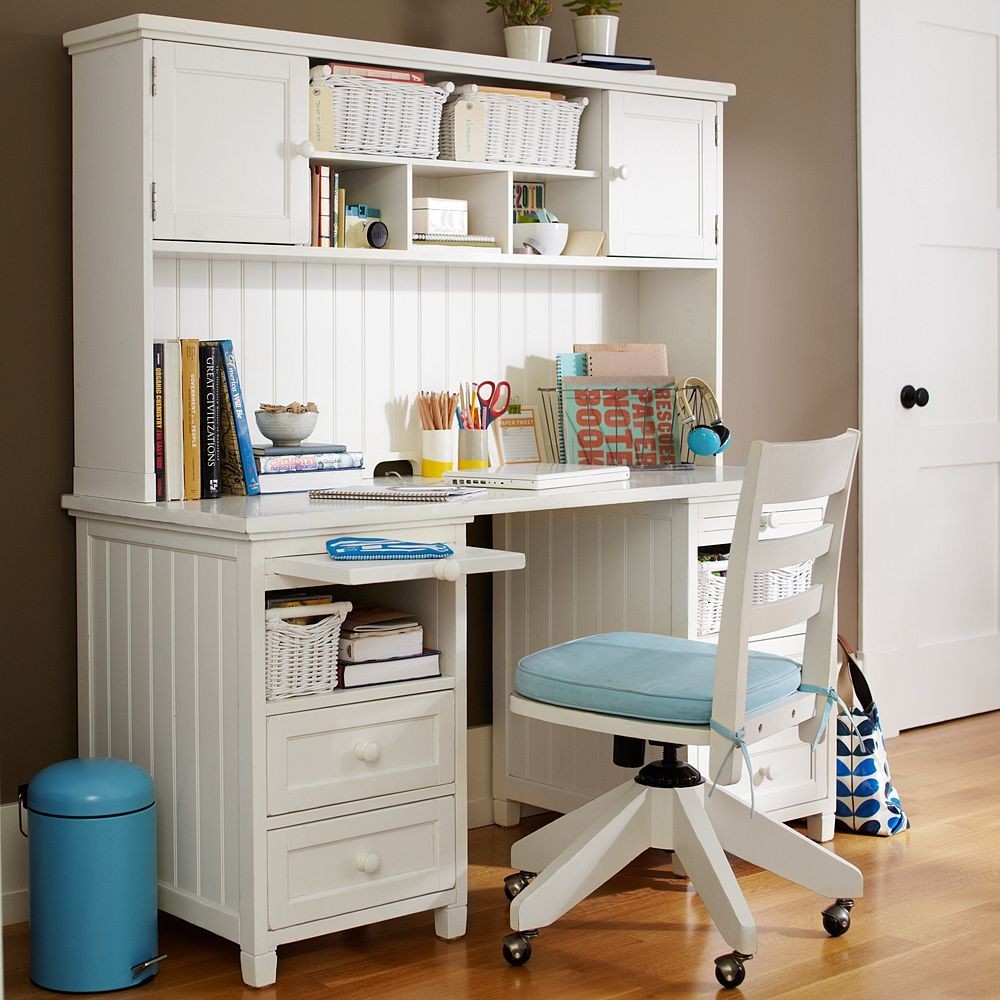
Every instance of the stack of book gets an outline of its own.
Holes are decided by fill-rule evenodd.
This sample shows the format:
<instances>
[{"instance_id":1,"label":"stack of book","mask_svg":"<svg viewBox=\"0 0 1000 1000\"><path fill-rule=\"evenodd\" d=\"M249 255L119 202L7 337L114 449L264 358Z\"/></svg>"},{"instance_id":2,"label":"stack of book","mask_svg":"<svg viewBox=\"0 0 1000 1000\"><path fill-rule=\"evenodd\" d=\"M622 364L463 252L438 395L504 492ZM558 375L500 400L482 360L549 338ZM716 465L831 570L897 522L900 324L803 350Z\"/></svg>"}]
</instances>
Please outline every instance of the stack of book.
<instances>
[{"instance_id":1,"label":"stack of book","mask_svg":"<svg viewBox=\"0 0 1000 1000\"><path fill-rule=\"evenodd\" d=\"M650 57L645 57L588 53L575 53L567 56L551 60L551 62L591 68L632 72L656 73L655 65Z\"/></svg>"},{"instance_id":2,"label":"stack of book","mask_svg":"<svg viewBox=\"0 0 1000 1000\"><path fill-rule=\"evenodd\" d=\"M260 490L233 347L230 340L200 342L187 339L155 341L153 345L153 420L154 466L157 501L214 499L223 494L256 495Z\"/></svg>"},{"instance_id":3,"label":"stack of book","mask_svg":"<svg viewBox=\"0 0 1000 1000\"><path fill-rule=\"evenodd\" d=\"M308 491L322 489L338 489L355 485L362 480L363 453L350 451L342 444L326 444L306 441L292 446L254 446L253 451L260 492L264 494Z\"/></svg>"},{"instance_id":4,"label":"stack of book","mask_svg":"<svg viewBox=\"0 0 1000 1000\"><path fill-rule=\"evenodd\" d=\"M311 245L321 247L345 247L345 233L346 193L340 182L339 174L326 164L312 164L311 169Z\"/></svg>"},{"instance_id":5,"label":"stack of book","mask_svg":"<svg viewBox=\"0 0 1000 1000\"><path fill-rule=\"evenodd\" d=\"M348 614L341 629L339 641L339 687L351 687L436 676L440 676L439 651L423 649L423 628L414 617L396 609L382 606L370 608L356 609Z\"/></svg>"}]
</instances>

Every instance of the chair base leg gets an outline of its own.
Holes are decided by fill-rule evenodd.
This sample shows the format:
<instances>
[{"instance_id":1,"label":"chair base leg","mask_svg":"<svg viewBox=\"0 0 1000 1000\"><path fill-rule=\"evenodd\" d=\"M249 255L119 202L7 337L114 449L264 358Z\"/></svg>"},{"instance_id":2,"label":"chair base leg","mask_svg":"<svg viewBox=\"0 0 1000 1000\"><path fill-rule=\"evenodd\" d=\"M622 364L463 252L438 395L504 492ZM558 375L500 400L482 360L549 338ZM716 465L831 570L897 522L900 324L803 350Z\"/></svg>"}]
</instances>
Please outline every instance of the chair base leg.
<instances>
[{"instance_id":1,"label":"chair base leg","mask_svg":"<svg viewBox=\"0 0 1000 1000\"><path fill-rule=\"evenodd\" d=\"M857 898L863 896L863 876L856 867L805 836L761 813L757 813L751 818L745 805L721 787L705 800L705 810L726 851L823 896Z\"/></svg>"}]
</instances>

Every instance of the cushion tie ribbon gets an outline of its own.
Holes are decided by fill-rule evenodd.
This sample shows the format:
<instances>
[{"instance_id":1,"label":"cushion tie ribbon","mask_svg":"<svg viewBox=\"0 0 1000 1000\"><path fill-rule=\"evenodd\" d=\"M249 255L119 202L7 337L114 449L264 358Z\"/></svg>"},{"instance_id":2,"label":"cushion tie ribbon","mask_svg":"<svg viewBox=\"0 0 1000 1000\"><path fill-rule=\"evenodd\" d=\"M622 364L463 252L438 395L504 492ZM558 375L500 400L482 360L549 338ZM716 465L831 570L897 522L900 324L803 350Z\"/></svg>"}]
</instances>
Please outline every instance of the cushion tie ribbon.
<instances>
[{"instance_id":1,"label":"cushion tie ribbon","mask_svg":"<svg viewBox=\"0 0 1000 1000\"><path fill-rule=\"evenodd\" d=\"M740 750L747 768L747 772L750 779L750 816L753 817L755 806L755 796L752 775L751 761L745 738L745 729L741 728L734 733L712 719L710 723L711 729L730 740L732 745L718 770L708 793L710 797L717 786L723 770L737 748Z\"/></svg>"},{"instance_id":2,"label":"cushion tie ribbon","mask_svg":"<svg viewBox=\"0 0 1000 1000\"><path fill-rule=\"evenodd\" d=\"M853 714L844 701L839 695L834 687L825 688L817 685L802 683L798 689L805 693L812 693L824 697L825 701L821 722L812 741L811 746L814 751L825 734L832 708L835 703L841 708L848 719L859 741L863 739L856 725Z\"/></svg>"}]
</instances>

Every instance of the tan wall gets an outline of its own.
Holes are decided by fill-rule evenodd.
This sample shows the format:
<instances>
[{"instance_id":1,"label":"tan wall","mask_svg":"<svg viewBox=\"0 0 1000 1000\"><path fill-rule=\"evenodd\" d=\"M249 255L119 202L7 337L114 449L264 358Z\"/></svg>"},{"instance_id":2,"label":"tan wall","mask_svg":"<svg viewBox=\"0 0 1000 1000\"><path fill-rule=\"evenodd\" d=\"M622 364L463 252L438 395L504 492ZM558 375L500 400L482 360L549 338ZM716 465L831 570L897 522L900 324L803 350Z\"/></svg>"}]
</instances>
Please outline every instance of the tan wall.
<instances>
[{"instance_id":1,"label":"tan wall","mask_svg":"<svg viewBox=\"0 0 1000 1000\"><path fill-rule=\"evenodd\" d=\"M16 786L47 764L76 753L74 552L71 521L58 510L58 496L71 488L72 422L70 209L70 71L60 39L64 31L137 11L490 53L503 51L498 22L477 0L380 0L368 3L302 0L99 0L8 2L0 14L0 64L5 68L0 107L6 140L0 166L5 212L3 401L7 415L2 502L9 585L2 623L6 647L0 662L0 757L4 762L0 800L12 800ZM854 0L625 0L618 51L653 56L663 74L732 81L739 91L726 113L725 417L738 436L731 454L739 462L751 437L795 438L834 432L857 420L857 285L854 87ZM856 603L856 536L851 533L843 599L845 626L853 632ZM573 50L569 14L560 7L553 15L553 55ZM470 697L470 719L488 719L487 677L478 676ZM488 614L485 586L475 599L480 620Z\"/></svg>"}]
</instances>

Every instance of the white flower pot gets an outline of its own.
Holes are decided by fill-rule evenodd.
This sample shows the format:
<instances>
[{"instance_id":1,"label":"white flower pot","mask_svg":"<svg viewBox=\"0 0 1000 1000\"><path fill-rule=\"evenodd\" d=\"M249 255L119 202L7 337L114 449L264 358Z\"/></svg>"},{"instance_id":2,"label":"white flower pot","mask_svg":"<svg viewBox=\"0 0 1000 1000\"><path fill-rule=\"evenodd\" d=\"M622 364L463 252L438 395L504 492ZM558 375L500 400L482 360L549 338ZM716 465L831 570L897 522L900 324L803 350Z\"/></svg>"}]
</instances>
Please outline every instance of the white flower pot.
<instances>
[{"instance_id":1,"label":"white flower pot","mask_svg":"<svg viewBox=\"0 0 1000 1000\"><path fill-rule=\"evenodd\" d=\"M547 61L549 42L551 31L551 27L540 25L528 25L524 26L512 26L504 28L504 37L507 57L542 62Z\"/></svg>"},{"instance_id":2,"label":"white flower pot","mask_svg":"<svg viewBox=\"0 0 1000 1000\"><path fill-rule=\"evenodd\" d=\"M613 55L615 51L619 17L613 15L582 15L572 20L578 53L587 53Z\"/></svg>"}]
</instances>

